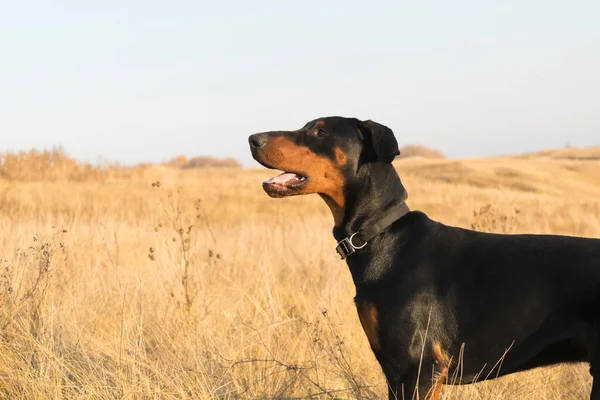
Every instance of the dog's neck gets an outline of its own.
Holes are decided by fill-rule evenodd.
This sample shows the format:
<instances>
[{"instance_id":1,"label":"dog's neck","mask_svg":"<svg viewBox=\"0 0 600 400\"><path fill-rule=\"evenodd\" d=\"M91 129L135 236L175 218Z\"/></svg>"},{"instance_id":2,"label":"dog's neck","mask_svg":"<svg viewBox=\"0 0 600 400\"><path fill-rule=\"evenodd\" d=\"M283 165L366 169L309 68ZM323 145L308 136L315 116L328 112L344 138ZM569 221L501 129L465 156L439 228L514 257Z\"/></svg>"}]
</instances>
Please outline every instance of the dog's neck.
<instances>
[{"instance_id":1,"label":"dog's neck","mask_svg":"<svg viewBox=\"0 0 600 400\"><path fill-rule=\"evenodd\" d=\"M374 163L363 167L358 180L350 184L346 189L344 216L342 224L333 228L334 238L339 241L379 221L388 213L407 199L408 195L394 167L390 164ZM368 247L349 256L346 261L356 287L362 286L378 280L388 271L391 264L392 251L375 255L372 248L379 240L378 236L369 241Z\"/></svg>"},{"instance_id":2,"label":"dog's neck","mask_svg":"<svg viewBox=\"0 0 600 400\"><path fill-rule=\"evenodd\" d=\"M337 223L333 230L333 235L338 241L381 219L389 209L405 201L408 195L394 167L390 164L372 163L362 166L357 181L347 183L344 192L344 208L341 223Z\"/></svg>"}]
</instances>

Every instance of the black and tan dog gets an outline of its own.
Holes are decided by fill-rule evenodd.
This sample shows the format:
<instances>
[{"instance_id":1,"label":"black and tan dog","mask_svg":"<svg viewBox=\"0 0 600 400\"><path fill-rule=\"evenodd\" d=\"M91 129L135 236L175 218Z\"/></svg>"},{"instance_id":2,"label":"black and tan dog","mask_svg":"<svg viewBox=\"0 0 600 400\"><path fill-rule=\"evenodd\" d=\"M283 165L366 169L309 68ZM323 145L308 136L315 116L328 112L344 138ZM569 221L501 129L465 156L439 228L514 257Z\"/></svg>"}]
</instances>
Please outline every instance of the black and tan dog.
<instances>
[{"instance_id":1,"label":"black and tan dog","mask_svg":"<svg viewBox=\"0 0 600 400\"><path fill-rule=\"evenodd\" d=\"M332 233L338 242L337 252L346 260L356 287L355 301L361 323L388 382L390 398L438 397L443 383L466 384L477 378L494 377L561 362L589 362L594 380L591 399L600 398L600 240L550 235L506 235L483 233L447 226L429 219L423 212L409 211L405 203L407 193L391 163L399 152L393 132L381 124L352 118L328 117L310 122L299 130L258 133L249 137L252 155L263 166L285 172L264 182L264 190L273 197L318 193L332 210L335 226ZM460 368L460 379L448 379L450 368Z\"/></svg>"}]
</instances>

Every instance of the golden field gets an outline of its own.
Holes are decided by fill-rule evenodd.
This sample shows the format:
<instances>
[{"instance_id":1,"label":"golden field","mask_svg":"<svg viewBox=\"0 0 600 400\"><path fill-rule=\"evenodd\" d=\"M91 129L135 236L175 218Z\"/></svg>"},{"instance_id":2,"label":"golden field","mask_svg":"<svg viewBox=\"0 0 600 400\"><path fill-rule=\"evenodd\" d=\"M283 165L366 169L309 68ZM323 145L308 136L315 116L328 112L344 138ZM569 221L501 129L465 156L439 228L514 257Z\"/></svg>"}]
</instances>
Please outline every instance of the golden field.
<instances>
[{"instance_id":1,"label":"golden field","mask_svg":"<svg viewBox=\"0 0 600 400\"><path fill-rule=\"evenodd\" d=\"M55 160L35 154L6 158L0 165L0 399L167 399L330 398L377 399L387 396L385 381L360 325L353 303L354 289L347 267L335 254L331 215L318 195L275 200L263 193L260 182L274 173L263 169L180 169L162 166L100 170L78 165L57 155ZM401 159L396 165L409 194L408 206L447 224L497 232L550 233L600 237L600 148L559 150L523 156L464 160ZM585 365L563 365L461 387L443 386L444 399L583 399L588 395L592 383Z\"/></svg>"}]
</instances>

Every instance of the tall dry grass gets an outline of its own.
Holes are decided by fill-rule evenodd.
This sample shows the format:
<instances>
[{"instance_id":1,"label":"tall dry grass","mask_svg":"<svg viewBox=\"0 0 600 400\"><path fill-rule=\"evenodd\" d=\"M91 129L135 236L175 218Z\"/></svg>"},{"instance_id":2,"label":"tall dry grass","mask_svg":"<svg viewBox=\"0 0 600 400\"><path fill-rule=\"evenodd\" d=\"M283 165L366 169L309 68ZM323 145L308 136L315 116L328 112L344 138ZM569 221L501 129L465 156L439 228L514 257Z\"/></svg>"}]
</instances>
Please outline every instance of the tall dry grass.
<instances>
[{"instance_id":1,"label":"tall dry grass","mask_svg":"<svg viewBox=\"0 0 600 400\"><path fill-rule=\"evenodd\" d=\"M354 288L345 264L337 258L331 233L332 217L317 196L272 200L262 192L260 181L273 173L263 170L179 170L156 166L141 173L98 178L93 174L78 176L56 174L52 179L0 179L0 399L118 399L337 398L374 399L386 396L386 384L362 331L353 304ZM544 156L478 160L402 160L396 165L410 194L408 205L446 223L488 231L556 233L600 237L600 160ZM586 365L566 365L523 373L474 385L455 387L445 386L442 393L445 399L542 399L585 398L591 387ZM23 174L38 176L37 166L23 163Z\"/></svg>"}]
</instances>

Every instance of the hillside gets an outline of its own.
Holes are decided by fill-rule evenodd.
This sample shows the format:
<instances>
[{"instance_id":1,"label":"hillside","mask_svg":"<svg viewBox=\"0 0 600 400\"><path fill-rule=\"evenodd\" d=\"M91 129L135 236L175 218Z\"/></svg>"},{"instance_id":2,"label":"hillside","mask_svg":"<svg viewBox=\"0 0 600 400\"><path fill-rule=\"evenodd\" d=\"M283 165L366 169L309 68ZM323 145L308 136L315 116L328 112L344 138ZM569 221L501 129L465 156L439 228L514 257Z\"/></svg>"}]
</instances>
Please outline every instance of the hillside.
<instances>
[{"instance_id":1,"label":"hillside","mask_svg":"<svg viewBox=\"0 0 600 400\"><path fill-rule=\"evenodd\" d=\"M600 146L594 146L596 147L582 148L567 148L563 149L549 150L538 152L526 154L521 157L541 157L546 158L559 159L582 160L582 161L589 160L589 161L600 160Z\"/></svg>"},{"instance_id":2,"label":"hillside","mask_svg":"<svg viewBox=\"0 0 600 400\"><path fill-rule=\"evenodd\" d=\"M36 181L63 180L76 181L142 178L156 170L169 168L174 170L181 169L185 170L194 169L238 169L242 166L238 161L231 158L220 158L199 156L190 158L181 155L165 163L144 163L132 166L124 166L117 163L107 162L93 164L79 161L70 156L61 148L57 147L49 150L36 150L0 153L0 179L23 181Z\"/></svg>"}]
</instances>

